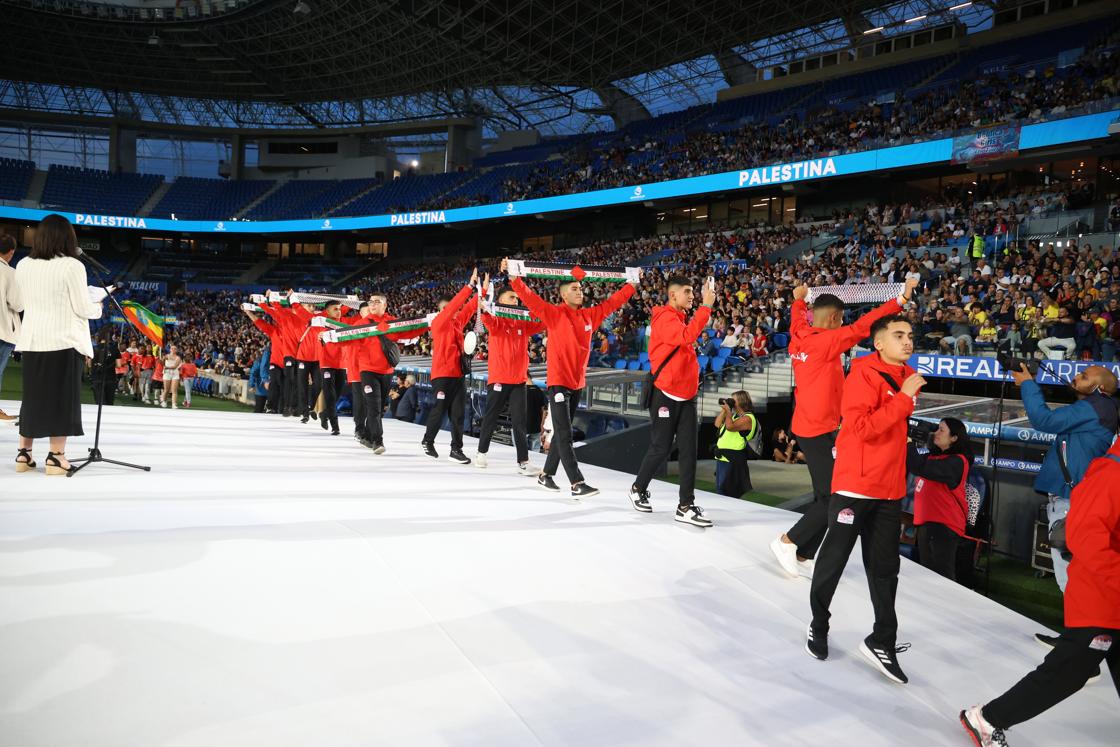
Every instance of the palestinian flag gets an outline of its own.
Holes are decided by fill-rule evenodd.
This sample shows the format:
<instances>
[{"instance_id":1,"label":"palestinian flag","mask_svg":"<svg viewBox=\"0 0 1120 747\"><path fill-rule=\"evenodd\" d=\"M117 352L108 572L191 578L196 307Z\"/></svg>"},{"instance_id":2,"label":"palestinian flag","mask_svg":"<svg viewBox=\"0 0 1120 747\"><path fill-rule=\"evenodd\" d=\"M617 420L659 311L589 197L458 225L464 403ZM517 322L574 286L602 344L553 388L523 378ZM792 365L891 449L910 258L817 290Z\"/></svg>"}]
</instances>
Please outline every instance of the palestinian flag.
<instances>
[{"instance_id":1,"label":"palestinian flag","mask_svg":"<svg viewBox=\"0 0 1120 747\"><path fill-rule=\"evenodd\" d=\"M905 283L875 283L873 284L853 284L837 286L821 286L810 288L807 300L811 304L814 299L826 293L837 296L843 304L857 304L884 303L889 300L899 297L905 289Z\"/></svg>"},{"instance_id":2,"label":"palestinian flag","mask_svg":"<svg viewBox=\"0 0 1120 747\"><path fill-rule=\"evenodd\" d=\"M123 301L122 306L126 319L152 342L159 346L163 346L163 330L165 322L164 317L157 315L142 305L132 301Z\"/></svg>"},{"instance_id":3,"label":"palestinian flag","mask_svg":"<svg viewBox=\"0 0 1120 747\"><path fill-rule=\"evenodd\" d=\"M573 281L625 283L638 280L638 269L619 266L607 266L535 262L520 260L509 260L508 271L511 276L553 280L557 282Z\"/></svg>"},{"instance_id":4,"label":"palestinian flag","mask_svg":"<svg viewBox=\"0 0 1120 747\"><path fill-rule=\"evenodd\" d=\"M494 317L526 322L537 323L540 321L534 318L529 309L521 306L514 306L497 303L492 303L490 306L490 312Z\"/></svg>"},{"instance_id":5,"label":"palestinian flag","mask_svg":"<svg viewBox=\"0 0 1120 747\"><path fill-rule=\"evenodd\" d=\"M428 330L430 326L431 317L425 317L407 320L398 320L332 329L322 337L327 342L341 343L401 332L415 332L416 337Z\"/></svg>"}]
</instances>

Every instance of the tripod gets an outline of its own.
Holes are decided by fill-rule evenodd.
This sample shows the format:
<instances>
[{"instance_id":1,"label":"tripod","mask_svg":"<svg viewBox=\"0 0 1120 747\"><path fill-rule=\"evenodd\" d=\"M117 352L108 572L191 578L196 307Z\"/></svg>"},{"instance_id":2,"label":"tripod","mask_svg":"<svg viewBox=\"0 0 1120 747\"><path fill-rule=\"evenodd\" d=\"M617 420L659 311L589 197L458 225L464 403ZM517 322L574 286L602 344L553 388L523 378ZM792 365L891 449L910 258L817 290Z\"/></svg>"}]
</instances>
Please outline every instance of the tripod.
<instances>
[{"instance_id":1,"label":"tripod","mask_svg":"<svg viewBox=\"0 0 1120 747\"><path fill-rule=\"evenodd\" d=\"M91 464L98 462L150 472L152 467L108 459L103 456L99 445L105 396L104 378L107 373L106 367L110 365L109 357L111 353L109 347L115 343L116 337L110 334L104 342L98 354L101 356L101 390L97 398L97 414L94 445L88 450L89 456L85 458L71 461L71 467L66 476L70 477ZM96 278L98 283L123 317L127 318L122 307L117 299L112 295L104 277L93 264L87 263L87 268Z\"/></svg>"}]
</instances>

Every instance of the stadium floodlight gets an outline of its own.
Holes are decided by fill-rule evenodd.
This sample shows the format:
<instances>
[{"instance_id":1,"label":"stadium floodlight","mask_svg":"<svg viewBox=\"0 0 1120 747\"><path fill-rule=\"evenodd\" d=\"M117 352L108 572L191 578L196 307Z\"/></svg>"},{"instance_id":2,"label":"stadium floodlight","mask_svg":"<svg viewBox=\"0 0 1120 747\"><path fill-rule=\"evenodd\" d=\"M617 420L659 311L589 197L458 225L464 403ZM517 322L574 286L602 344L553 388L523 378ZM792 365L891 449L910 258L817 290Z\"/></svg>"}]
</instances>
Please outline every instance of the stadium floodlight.
<instances>
[{"instance_id":1,"label":"stadium floodlight","mask_svg":"<svg viewBox=\"0 0 1120 747\"><path fill-rule=\"evenodd\" d=\"M883 31L885 27L881 26L873 28L861 32L865 35L876 33Z\"/></svg>"},{"instance_id":2,"label":"stadium floodlight","mask_svg":"<svg viewBox=\"0 0 1120 747\"><path fill-rule=\"evenodd\" d=\"M293 9L293 13L297 15L309 15L312 11L311 6L304 0L299 0Z\"/></svg>"},{"instance_id":3,"label":"stadium floodlight","mask_svg":"<svg viewBox=\"0 0 1120 747\"><path fill-rule=\"evenodd\" d=\"M961 10L965 8L970 7L973 3L970 1L949 7L949 11L954 11Z\"/></svg>"},{"instance_id":4,"label":"stadium floodlight","mask_svg":"<svg viewBox=\"0 0 1120 747\"><path fill-rule=\"evenodd\" d=\"M907 24L914 23L918 22L927 18L927 15L923 14L906 20L905 23Z\"/></svg>"},{"instance_id":5,"label":"stadium floodlight","mask_svg":"<svg viewBox=\"0 0 1120 747\"><path fill-rule=\"evenodd\" d=\"M418 160L415 159L411 160L410 165L413 168L418 168L420 164Z\"/></svg>"}]
</instances>

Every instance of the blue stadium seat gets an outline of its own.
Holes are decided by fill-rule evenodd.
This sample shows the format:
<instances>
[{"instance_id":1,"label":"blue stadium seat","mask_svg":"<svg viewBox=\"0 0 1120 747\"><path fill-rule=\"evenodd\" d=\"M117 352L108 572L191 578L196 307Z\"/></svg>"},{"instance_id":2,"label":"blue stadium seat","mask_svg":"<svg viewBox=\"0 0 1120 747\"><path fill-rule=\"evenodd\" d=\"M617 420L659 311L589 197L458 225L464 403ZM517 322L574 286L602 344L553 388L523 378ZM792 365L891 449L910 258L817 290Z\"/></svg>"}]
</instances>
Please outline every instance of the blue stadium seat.
<instances>
[{"instance_id":1,"label":"blue stadium seat","mask_svg":"<svg viewBox=\"0 0 1120 747\"><path fill-rule=\"evenodd\" d=\"M627 369L634 371L639 370L641 366L641 362L638 360L632 360L628 362Z\"/></svg>"},{"instance_id":2,"label":"blue stadium seat","mask_svg":"<svg viewBox=\"0 0 1120 747\"><path fill-rule=\"evenodd\" d=\"M698 355L697 359L701 373L705 372L708 368L709 362L709 356L705 355Z\"/></svg>"},{"instance_id":3,"label":"blue stadium seat","mask_svg":"<svg viewBox=\"0 0 1120 747\"><path fill-rule=\"evenodd\" d=\"M614 364L614 368L619 370L623 370L627 368L627 364L628 362L624 359L618 359Z\"/></svg>"}]
</instances>

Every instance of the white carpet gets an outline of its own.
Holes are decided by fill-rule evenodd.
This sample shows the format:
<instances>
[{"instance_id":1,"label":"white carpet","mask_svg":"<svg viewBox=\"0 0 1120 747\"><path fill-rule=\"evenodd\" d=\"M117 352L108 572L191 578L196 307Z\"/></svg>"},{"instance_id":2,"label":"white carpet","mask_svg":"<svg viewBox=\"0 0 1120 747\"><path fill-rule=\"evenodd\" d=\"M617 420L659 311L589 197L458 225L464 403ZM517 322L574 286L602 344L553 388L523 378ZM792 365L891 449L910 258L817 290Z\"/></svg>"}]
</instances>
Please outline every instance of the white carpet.
<instances>
[{"instance_id":1,"label":"white carpet","mask_svg":"<svg viewBox=\"0 0 1120 747\"><path fill-rule=\"evenodd\" d=\"M956 712L1002 692L1041 660L1044 652L1029 638L1038 625L904 560L899 597L900 639L914 645L900 660L912 684L891 685L856 651L872 622L858 549L835 599L830 661L818 662L804 653L808 582L780 576L766 543L792 521L789 513L705 494L699 501L718 526L706 531L672 522L672 486L654 483L654 514L635 513L626 497L629 475L586 466L587 479L604 493L578 504L513 473L513 451L495 444L487 471L423 457L418 426L387 423L388 454L377 457L345 435L331 438L317 426L279 417L110 407L102 443L106 457L151 464L150 474L97 465L70 479L44 476L45 441L37 445L38 474L14 474L15 428L0 428L0 742L13 747L283 745L967 745ZM1016 746L1115 744L1117 701L1106 679L1009 735ZM92 441L94 410L86 408L87 438L73 440L67 454L77 459ZM445 455L449 434L437 439Z\"/></svg>"}]
</instances>

